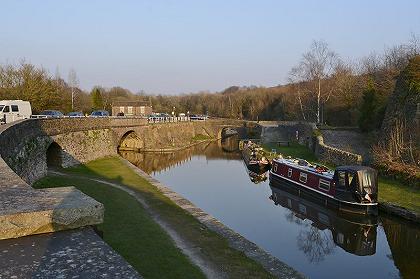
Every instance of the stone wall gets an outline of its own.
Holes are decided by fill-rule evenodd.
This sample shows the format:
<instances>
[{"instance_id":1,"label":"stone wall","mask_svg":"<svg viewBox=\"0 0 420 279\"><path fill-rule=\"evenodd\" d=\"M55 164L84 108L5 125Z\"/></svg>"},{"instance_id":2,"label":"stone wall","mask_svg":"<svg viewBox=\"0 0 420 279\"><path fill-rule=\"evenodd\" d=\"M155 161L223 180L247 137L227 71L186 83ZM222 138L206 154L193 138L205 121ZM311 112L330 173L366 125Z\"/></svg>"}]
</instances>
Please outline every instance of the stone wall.
<instances>
[{"instance_id":1,"label":"stone wall","mask_svg":"<svg viewBox=\"0 0 420 279\"><path fill-rule=\"evenodd\" d=\"M62 147L62 162L61 167L70 167L81 163L85 163L99 158L115 154L116 153L115 146L115 137L114 132L110 129L101 129L99 130L90 130L78 132L74 132L52 136L51 139Z\"/></svg>"},{"instance_id":2,"label":"stone wall","mask_svg":"<svg viewBox=\"0 0 420 279\"><path fill-rule=\"evenodd\" d=\"M324 138L320 135L315 137L314 144L314 151L318 159L325 162L330 163L337 165L362 165L362 156L354 153L349 152L333 147L324 144Z\"/></svg>"},{"instance_id":3,"label":"stone wall","mask_svg":"<svg viewBox=\"0 0 420 279\"><path fill-rule=\"evenodd\" d=\"M305 145L313 151L319 160L337 165L360 165L362 162L362 156L358 154L346 151L340 148L337 148L324 143L324 138L318 131L315 123L287 121L283 121L277 122L261 122L258 124L262 126L261 138L264 143L283 141L291 142L296 141L300 144Z\"/></svg>"},{"instance_id":4,"label":"stone wall","mask_svg":"<svg viewBox=\"0 0 420 279\"><path fill-rule=\"evenodd\" d=\"M369 140L365 134L361 133L358 129L342 128L336 128L332 129L320 129L323 139L325 145L351 153L361 155L364 164L371 164L371 149L370 145Z\"/></svg>"},{"instance_id":5,"label":"stone wall","mask_svg":"<svg viewBox=\"0 0 420 279\"><path fill-rule=\"evenodd\" d=\"M15 124L11 127L2 131L0 137L0 155L10 168L25 181L30 184L45 175L47 170L47 160L46 156L48 148L52 142L56 142L62 149L60 156L62 167L67 167L86 162L108 155L116 154L115 142L116 140L113 131L108 128L90 130L95 126L102 127L104 123L93 119L93 123L89 127L82 122L76 120L74 124L66 119L52 119L50 120L28 120Z\"/></svg>"},{"instance_id":6,"label":"stone wall","mask_svg":"<svg viewBox=\"0 0 420 279\"><path fill-rule=\"evenodd\" d=\"M261 122L262 130L261 136L262 140L266 143L270 142L285 141L290 141L288 142L296 141L300 144L308 146L310 148L312 148L312 137L313 131L316 127L314 123L303 122L287 121L281 121L279 122Z\"/></svg>"}]
</instances>

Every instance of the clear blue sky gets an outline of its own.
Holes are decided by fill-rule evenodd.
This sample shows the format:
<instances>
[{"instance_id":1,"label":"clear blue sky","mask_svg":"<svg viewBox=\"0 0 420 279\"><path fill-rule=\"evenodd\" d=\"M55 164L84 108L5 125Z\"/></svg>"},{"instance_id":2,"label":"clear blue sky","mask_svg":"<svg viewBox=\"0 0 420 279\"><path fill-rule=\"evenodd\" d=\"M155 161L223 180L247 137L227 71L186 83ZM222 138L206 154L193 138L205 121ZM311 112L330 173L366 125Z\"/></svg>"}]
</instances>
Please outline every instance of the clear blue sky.
<instances>
[{"instance_id":1,"label":"clear blue sky","mask_svg":"<svg viewBox=\"0 0 420 279\"><path fill-rule=\"evenodd\" d=\"M134 91L144 90L149 93L160 93L169 94L193 92L201 90L220 90L231 85L257 85L270 86L286 82L288 72L314 39L324 39L343 59L355 59L365 56L374 51L381 52L387 47L408 41L411 33L420 34L420 1L353 0L349 1L318 0L314 1L222 0L196 1L170 0L130 1L52 0L32 1L0 0L0 63L16 63L23 58L27 61L44 67L54 74L58 68L62 77L67 78L69 69L75 69L83 89L89 90L95 85L111 86L118 85Z\"/></svg>"}]
</instances>

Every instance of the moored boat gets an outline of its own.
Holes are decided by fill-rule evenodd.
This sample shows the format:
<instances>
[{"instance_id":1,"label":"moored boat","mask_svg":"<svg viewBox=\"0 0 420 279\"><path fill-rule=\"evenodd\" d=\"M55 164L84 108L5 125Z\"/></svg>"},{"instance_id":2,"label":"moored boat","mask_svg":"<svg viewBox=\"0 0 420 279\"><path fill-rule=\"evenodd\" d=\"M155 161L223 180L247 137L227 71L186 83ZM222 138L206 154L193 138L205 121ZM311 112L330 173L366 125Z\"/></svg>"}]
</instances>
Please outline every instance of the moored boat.
<instances>
[{"instance_id":1,"label":"moored boat","mask_svg":"<svg viewBox=\"0 0 420 279\"><path fill-rule=\"evenodd\" d=\"M273 159L270 174L270 185L275 186L281 184L286 186L288 191L300 195L314 198L321 202L326 206L349 212L356 213L374 215L378 215L377 202L377 172L373 168L362 166L338 166L334 172L323 166L313 165L302 159L289 159L279 158Z\"/></svg>"},{"instance_id":2,"label":"moored boat","mask_svg":"<svg viewBox=\"0 0 420 279\"><path fill-rule=\"evenodd\" d=\"M245 163L249 171L250 171L258 175L266 172L271 169L271 164L269 160L265 157L262 151L262 148L255 144L250 141L245 141L240 143L240 148L242 151L242 156Z\"/></svg>"}]
</instances>

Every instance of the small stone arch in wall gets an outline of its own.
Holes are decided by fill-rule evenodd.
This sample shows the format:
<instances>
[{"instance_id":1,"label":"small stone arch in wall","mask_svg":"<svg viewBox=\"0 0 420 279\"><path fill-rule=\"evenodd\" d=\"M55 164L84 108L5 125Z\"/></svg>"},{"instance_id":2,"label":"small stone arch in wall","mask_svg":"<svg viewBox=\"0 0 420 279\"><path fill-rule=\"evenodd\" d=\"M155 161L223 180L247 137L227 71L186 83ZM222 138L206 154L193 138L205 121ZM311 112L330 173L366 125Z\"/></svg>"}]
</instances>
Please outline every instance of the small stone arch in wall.
<instances>
[{"instance_id":1,"label":"small stone arch in wall","mask_svg":"<svg viewBox=\"0 0 420 279\"><path fill-rule=\"evenodd\" d=\"M119 143L118 147L118 151L138 151L144 147L144 144L142 139L132 130L130 130L123 135Z\"/></svg>"},{"instance_id":2,"label":"small stone arch in wall","mask_svg":"<svg viewBox=\"0 0 420 279\"><path fill-rule=\"evenodd\" d=\"M52 142L47 149L46 153L47 161L47 167L49 168L53 168L62 167L63 163L63 150L61 146L57 143L56 142Z\"/></svg>"}]
</instances>

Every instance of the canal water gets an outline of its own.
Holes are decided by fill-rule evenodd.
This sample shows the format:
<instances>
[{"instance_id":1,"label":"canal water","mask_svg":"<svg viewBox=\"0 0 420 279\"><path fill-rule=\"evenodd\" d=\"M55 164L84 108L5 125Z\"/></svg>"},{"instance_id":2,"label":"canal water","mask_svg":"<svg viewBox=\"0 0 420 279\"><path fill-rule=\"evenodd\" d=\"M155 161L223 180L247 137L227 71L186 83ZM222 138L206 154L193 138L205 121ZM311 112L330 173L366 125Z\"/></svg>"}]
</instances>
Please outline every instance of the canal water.
<instances>
[{"instance_id":1,"label":"canal water","mask_svg":"<svg viewBox=\"0 0 420 279\"><path fill-rule=\"evenodd\" d=\"M231 228L264 249L271 254L300 272L311 278L420 278L420 226L389 216L381 215L377 218L357 218L342 214L288 193L279 188L271 188L267 178L250 176L233 141L207 143L173 153L122 153L121 155Z\"/></svg>"}]
</instances>

